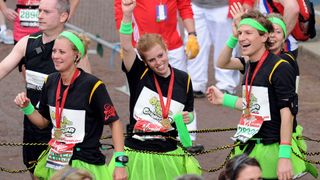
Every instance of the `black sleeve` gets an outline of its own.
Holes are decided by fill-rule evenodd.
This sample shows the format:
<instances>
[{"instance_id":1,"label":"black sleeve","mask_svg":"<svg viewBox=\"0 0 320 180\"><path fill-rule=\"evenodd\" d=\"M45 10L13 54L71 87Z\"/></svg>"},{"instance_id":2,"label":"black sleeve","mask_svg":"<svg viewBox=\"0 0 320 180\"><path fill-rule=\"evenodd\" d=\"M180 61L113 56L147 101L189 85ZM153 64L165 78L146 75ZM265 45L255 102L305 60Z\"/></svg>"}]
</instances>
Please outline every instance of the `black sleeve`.
<instances>
[{"instance_id":1,"label":"black sleeve","mask_svg":"<svg viewBox=\"0 0 320 180\"><path fill-rule=\"evenodd\" d=\"M187 94L187 101L185 105L184 111L192 112L194 109L194 98L193 93L192 82L190 78L189 79L188 77L187 83L189 83L187 87L188 87ZM187 76L189 77L189 75Z\"/></svg>"},{"instance_id":2,"label":"black sleeve","mask_svg":"<svg viewBox=\"0 0 320 180\"><path fill-rule=\"evenodd\" d=\"M49 111L48 100L48 96L47 92L48 90L48 84L45 82L42 88L40 99L39 106L39 110L38 110L41 115L45 118L51 122L50 112Z\"/></svg>"},{"instance_id":3,"label":"black sleeve","mask_svg":"<svg viewBox=\"0 0 320 180\"><path fill-rule=\"evenodd\" d=\"M291 65L289 63L283 62L275 69L274 73L271 78L272 87L273 87L278 100L277 99L277 103L280 109L285 107L289 107L291 99L296 96L295 91L295 72Z\"/></svg>"},{"instance_id":4,"label":"black sleeve","mask_svg":"<svg viewBox=\"0 0 320 180\"><path fill-rule=\"evenodd\" d=\"M119 120L119 118L111 100L111 99L104 84L100 84L94 93L92 99L90 103L90 106L92 106L95 113L99 119L103 120L105 124L109 124L117 120Z\"/></svg>"},{"instance_id":5,"label":"black sleeve","mask_svg":"<svg viewBox=\"0 0 320 180\"><path fill-rule=\"evenodd\" d=\"M245 73L245 64L246 66L245 58L243 57L235 57L238 58L243 66L243 70L240 70L240 73L243 74Z\"/></svg>"}]
</instances>

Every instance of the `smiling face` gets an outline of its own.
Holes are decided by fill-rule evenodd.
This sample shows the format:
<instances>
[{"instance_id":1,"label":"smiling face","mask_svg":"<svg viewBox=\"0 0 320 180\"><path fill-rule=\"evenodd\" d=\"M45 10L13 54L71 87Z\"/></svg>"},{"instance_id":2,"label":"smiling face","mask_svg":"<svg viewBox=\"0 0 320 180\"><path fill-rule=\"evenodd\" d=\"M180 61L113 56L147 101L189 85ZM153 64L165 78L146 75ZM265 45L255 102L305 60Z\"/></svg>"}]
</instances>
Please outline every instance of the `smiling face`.
<instances>
[{"instance_id":1,"label":"smiling face","mask_svg":"<svg viewBox=\"0 0 320 180\"><path fill-rule=\"evenodd\" d=\"M65 12L61 13L58 11L57 6L57 0L41 0L39 7L39 29L42 31L49 31L57 28L58 27L63 26L64 22L66 21L68 17L68 13Z\"/></svg>"},{"instance_id":2,"label":"smiling face","mask_svg":"<svg viewBox=\"0 0 320 180\"><path fill-rule=\"evenodd\" d=\"M239 37L238 35L239 43L240 47L242 51L242 54L246 56L249 56L250 59L254 59L256 55L264 52L266 48L265 47L265 42L267 41L268 37L267 33L263 34L265 35L260 35L257 29L254 28L248 25L241 25L238 30Z\"/></svg>"},{"instance_id":3,"label":"smiling face","mask_svg":"<svg viewBox=\"0 0 320 180\"><path fill-rule=\"evenodd\" d=\"M155 45L145 52L143 52L144 59L148 66L158 75L164 77L166 77L170 75L170 71L168 59L168 55L166 50L162 48L159 44L155 44Z\"/></svg>"},{"instance_id":4,"label":"smiling face","mask_svg":"<svg viewBox=\"0 0 320 180\"><path fill-rule=\"evenodd\" d=\"M248 166L244 167L238 175L237 179L235 180L262 180L261 175L262 177L262 174L260 168L257 166L246 165Z\"/></svg>"},{"instance_id":5,"label":"smiling face","mask_svg":"<svg viewBox=\"0 0 320 180\"><path fill-rule=\"evenodd\" d=\"M71 42L68 40L64 38L59 38L55 40L55 41L52 52L52 59L56 70L60 72L64 72L68 71L72 68L76 68L75 62L74 62L76 58L79 54L72 49L73 46Z\"/></svg>"},{"instance_id":6,"label":"smiling face","mask_svg":"<svg viewBox=\"0 0 320 180\"><path fill-rule=\"evenodd\" d=\"M277 54L282 50L285 39L284 38L284 34L283 30L279 25L275 24L273 24L274 32L272 33L270 33L269 38L270 45L269 50L275 54Z\"/></svg>"}]
</instances>

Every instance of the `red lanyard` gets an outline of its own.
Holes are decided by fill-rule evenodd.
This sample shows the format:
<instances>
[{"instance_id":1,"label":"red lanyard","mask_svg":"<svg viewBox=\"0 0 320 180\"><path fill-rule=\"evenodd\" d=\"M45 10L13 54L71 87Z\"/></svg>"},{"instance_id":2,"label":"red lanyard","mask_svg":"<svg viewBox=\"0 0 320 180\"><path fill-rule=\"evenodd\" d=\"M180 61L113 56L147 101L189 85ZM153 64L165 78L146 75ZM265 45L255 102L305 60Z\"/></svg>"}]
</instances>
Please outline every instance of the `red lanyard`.
<instances>
[{"instance_id":1,"label":"red lanyard","mask_svg":"<svg viewBox=\"0 0 320 180\"><path fill-rule=\"evenodd\" d=\"M56 92L55 109L56 127L56 128L60 128L61 117L62 113L65 103L68 92L70 86L75 80L78 76L79 76L80 72L77 68L76 71L74 73L70 83L67 87L63 93L61 104L60 103L60 94L62 81L60 77L57 88Z\"/></svg>"},{"instance_id":2,"label":"red lanyard","mask_svg":"<svg viewBox=\"0 0 320 180\"><path fill-rule=\"evenodd\" d=\"M246 73L245 85L246 95L245 93L246 103L246 108L249 109L250 107L250 93L251 95L252 86L254 79L257 73L260 69L267 56L268 56L269 52L266 50L259 61L253 73L250 83L250 87L248 87L248 78L250 70L250 65L248 68L247 75Z\"/></svg>"},{"instance_id":3,"label":"red lanyard","mask_svg":"<svg viewBox=\"0 0 320 180\"><path fill-rule=\"evenodd\" d=\"M174 80L174 72L172 68L171 69L171 76L169 84L169 86L167 94L167 101L165 106L164 104L162 92L160 88L159 82L158 81L155 75L154 74L154 79L156 87L156 89L159 95L161 108L162 110L162 118L167 119L169 114L170 105L172 96Z\"/></svg>"}]
</instances>

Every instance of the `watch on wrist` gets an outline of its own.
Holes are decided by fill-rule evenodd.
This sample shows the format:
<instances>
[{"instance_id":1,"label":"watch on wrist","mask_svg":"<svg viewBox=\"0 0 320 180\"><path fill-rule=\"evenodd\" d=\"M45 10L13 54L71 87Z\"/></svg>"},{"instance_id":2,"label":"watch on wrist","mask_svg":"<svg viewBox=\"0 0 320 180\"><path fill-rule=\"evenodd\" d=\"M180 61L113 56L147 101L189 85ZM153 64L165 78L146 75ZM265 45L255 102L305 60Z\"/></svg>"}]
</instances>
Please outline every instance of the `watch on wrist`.
<instances>
[{"instance_id":1,"label":"watch on wrist","mask_svg":"<svg viewBox=\"0 0 320 180\"><path fill-rule=\"evenodd\" d=\"M194 32L189 32L188 35L192 35L197 36L197 34L194 30Z\"/></svg>"},{"instance_id":2,"label":"watch on wrist","mask_svg":"<svg viewBox=\"0 0 320 180\"><path fill-rule=\"evenodd\" d=\"M120 155L122 156L119 156L115 158L115 162L121 163L124 164L128 163L128 159L129 160L128 156L124 155Z\"/></svg>"}]
</instances>

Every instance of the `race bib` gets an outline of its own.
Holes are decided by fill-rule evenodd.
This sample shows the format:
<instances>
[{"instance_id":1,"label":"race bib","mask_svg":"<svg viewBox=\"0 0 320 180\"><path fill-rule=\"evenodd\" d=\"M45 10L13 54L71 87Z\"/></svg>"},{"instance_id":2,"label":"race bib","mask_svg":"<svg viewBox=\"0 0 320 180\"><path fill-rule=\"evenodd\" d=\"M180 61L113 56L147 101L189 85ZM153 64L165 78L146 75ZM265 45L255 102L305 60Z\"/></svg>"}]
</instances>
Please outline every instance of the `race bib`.
<instances>
[{"instance_id":1,"label":"race bib","mask_svg":"<svg viewBox=\"0 0 320 180\"><path fill-rule=\"evenodd\" d=\"M47 160L46 167L49 168L57 170L62 169L64 166L69 165L69 161L70 161L73 154L73 151L75 144L68 144L62 143L53 139L51 139L49 143L49 144L51 147L50 151L49 152Z\"/></svg>"},{"instance_id":2,"label":"race bib","mask_svg":"<svg viewBox=\"0 0 320 180\"><path fill-rule=\"evenodd\" d=\"M42 90L42 87L48 75L46 74L41 73L29 70L26 70L26 76L27 88L30 89L38 90L38 91Z\"/></svg>"},{"instance_id":3,"label":"race bib","mask_svg":"<svg viewBox=\"0 0 320 180\"><path fill-rule=\"evenodd\" d=\"M246 142L256 134L258 133L262 125L264 120L261 116L253 115L245 115L243 114L240 119L240 121L237 127L237 131L235 135L231 138L235 141L238 140L244 143Z\"/></svg>"},{"instance_id":4,"label":"race bib","mask_svg":"<svg viewBox=\"0 0 320 180\"><path fill-rule=\"evenodd\" d=\"M20 23L23 26L31 27L35 27L38 26L38 20L39 10L37 9L20 9L19 13Z\"/></svg>"}]
</instances>

